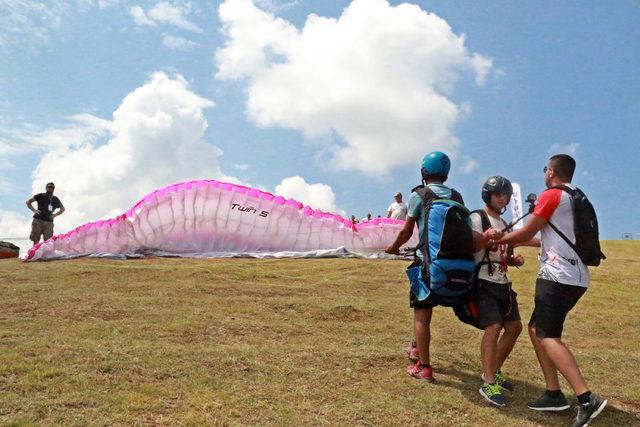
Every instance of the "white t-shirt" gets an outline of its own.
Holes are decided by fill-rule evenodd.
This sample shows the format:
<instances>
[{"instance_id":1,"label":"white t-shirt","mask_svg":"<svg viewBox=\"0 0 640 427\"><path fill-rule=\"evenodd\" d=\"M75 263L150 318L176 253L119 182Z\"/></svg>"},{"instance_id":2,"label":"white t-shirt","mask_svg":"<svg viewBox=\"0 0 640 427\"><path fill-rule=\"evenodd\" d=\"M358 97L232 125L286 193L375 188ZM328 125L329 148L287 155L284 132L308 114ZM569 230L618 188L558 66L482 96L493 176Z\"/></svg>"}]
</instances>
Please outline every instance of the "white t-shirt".
<instances>
[{"instance_id":1,"label":"white t-shirt","mask_svg":"<svg viewBox=\"0 0 640 427\"><path fill-rule=\"evenodd\" d=\"M408 209L407 205L403 202L398 203L394 201L389 207L387 211L391 211L391 218L393 219L397 219L406 220Z\"/></svg>"},{"instance_id":2,"label":"white t-shirt","mask_svg":"<svg viewBox=\"0 0 640 427\"><path fill-rule=\"evenodd\" d=\"M540 269L537 277L563 284L585 287L588 287L590 278L588 269L576 253L557 232L547 225L541 231ZM534 214L545 219L559 229L575 245L574 221L570 196L567 192L560 189L548 189L541 194L535 206Z\"/></svg>"},{"instance_id":3,"label":"white t-shirt","mask_svg":"<svg viewBox=\"0 0 640 427\"><path fill-rule=\"evenodd\" d=\"M499 244L496 250L489 249L489 261L492 262L492 274L489 274L489 265L483 264L480 268L478 275L479 279L501 284L507 284L509 280L501 264L501 261L506 261L507 253L507 245ZM472 230L480 234L483 233L481 214L473 212L470 216L472 224ZM491 226L497 230L501 230L505 228L505 223L500 219L488 215ZM474 259L476 264L486 260L484 258L486 247L474 253Z\"/></svg>"}]
</instances>

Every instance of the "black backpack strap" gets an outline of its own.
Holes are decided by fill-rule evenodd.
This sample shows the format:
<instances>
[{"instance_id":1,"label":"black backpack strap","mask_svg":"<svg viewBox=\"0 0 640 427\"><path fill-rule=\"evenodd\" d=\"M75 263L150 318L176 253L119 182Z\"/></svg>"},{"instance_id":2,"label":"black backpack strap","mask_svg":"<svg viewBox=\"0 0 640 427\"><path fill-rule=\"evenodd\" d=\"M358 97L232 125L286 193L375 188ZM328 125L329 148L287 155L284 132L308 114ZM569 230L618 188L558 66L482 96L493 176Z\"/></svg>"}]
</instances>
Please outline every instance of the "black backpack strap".
<instances>
[{"instance_id":1,"label":"black backpack strap","mask_svg":"<svg viewBox=\"0 0 640 427\"><path fill-rule=\"evenodd\" d=\"M480 216L482 223L482 227L483 231L488 230L491 226L490 220L488 215L484 209L474 210L472 213L476 213ZM490 276L493 272L493 263L489 259L489 249L485 249L485 252L483 256L482 260L478 265L478 272L481 265L488 264L488 269ZM513 245L508 245L506 250L507 260L509 262L513 256ZM501 218L500 219L506 229L508 227L507 223Z\"/></svg>"},{"instance_id":2,"label":"black backpack strap","mask_svg":"<svg viewBox=\"0 0 640 427\"><path fill-rule=\"evenodd\" d=\"M493 267L492 263L489 258L489 248L485 248L485 252L484 253L481 261L477 264L476 271L476 275L478 274L482 266L486 264L488 269L489 274L492 275L493 273ZM487 213L482 209L478 209L471 212L476 213L480 216L481 220L482 228L483 232L491 228L491 224Z\"/></svg>"},{"instance_id":3,"label":"black backpack strap","mask_svg":"<svg viewBox=\"0 0 640 427\"><path fill-rule=\"evenodd\" d=\"M427 186L421 185L413 189L420 197L423 203L423 207L422 214L426 215L431 204L433 200L437 199L439 197ZM425 230L422 237L420 239L417 248L420 249L425 257L425 260L430 260L429 254L427 248L428 230ZM425 224L427 219L425 217Z\"/></svg>"},{"instance_id":4,"label":"black backpack strap","mask_svg":"<svg viewBox=\"0 0 640 427\"><path fill-rule=\"evenodd\" d=\"M549 226L571 247L576 254L580 258L578 250L575 244L570 241L567 236L563 233L552 223L548 221ZM571 199L571 203L573 204L573 199L577 190L572 189L566 185L559 185L557 186L549 187L552 189L559 189L564 191L568 193ZM572 213L574 216L574 222L575 220L575 215L573 212L573 206L572 208Z\"/></svg>"},{"instance_id":5,"label":"black backpack strap","mask_svg":"<svg viewBox=\"0 0 640 427\"><path fill-rule=\"evenodd\" d=\"M554 224L549 221L548 224L569 246L573 249L576 254L580 258L576 245L569 240L567 236L558 229Z\"/></svg>"},{"instance_id":6,"label":"black backpack strap","mask_svg":"<svg viewBox=\"0 0 640 427\"><path fill-rule=\"evenodd\" d=\"M412 192L416 192L417 194L418 190L426 188L425 187L425 185L421 185L423 184L419 185L415 187L410 191Z\"/></svg>"},{"instance_id":7,"label":"black backpack strap","mask_svg":"<svg viewBox=\"0 0 640 427\"><path fill-rule=\"evenodd\" d=\"M431 201L439 197L427 186L418 186L413 189L413 191L417 193L421 198L423 202L424 207L425 207L432 202Z\"/></svg>"},{"instance_id":8,"label":"black backpack strap","mask_svg":"<svg viewBox=\"0 0 640 427\"><path fill-rule=\"evenodd\" d=\"M451 195L451 200L452 200L461 204L464 205L464 201L462 196L457 190L453 189L451 189L452 194Z\"/></svg>"},{"instance_id":9,"label":"black backpack strap","mask_svg":"<svg viewBox=\"0 0 640 427\"><path fill-rule=\"evenodd\" d=\"M482 225L482 228L483 232L491 228L491 224L488 215L484 209L478 209L471 212L472 213L476 213L480 216Z\"/></svg>"},{"instance_id":10,"label":"black backpack strap","mask_svg":"<svg viewBox=\"0 0 640 427\"><path fill-rule=\"evenodd\" d=\"M575 190L564 184L563 185L559 185L550 187L549 189L558 189L562 190L566 192L573 198L577 190L576 188Z\"/></svg>"}]
</instances>

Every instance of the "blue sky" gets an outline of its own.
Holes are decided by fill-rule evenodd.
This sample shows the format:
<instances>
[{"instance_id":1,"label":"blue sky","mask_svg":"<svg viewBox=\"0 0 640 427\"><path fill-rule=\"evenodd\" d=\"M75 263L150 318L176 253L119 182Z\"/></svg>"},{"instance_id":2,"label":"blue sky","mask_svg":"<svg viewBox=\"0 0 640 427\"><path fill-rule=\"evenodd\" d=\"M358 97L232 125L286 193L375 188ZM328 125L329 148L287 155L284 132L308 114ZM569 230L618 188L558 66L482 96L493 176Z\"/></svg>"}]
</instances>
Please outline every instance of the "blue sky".
<instances>
[{"instance_id":1,"label":"blue sky","mask_svg":"<svg viewBox=\"0 0 640 427\"><path fill-rule=\"evenodd\" d=\"M227 0L223 2L93 0L31 2L0 0L0 238L28 235L29 216L23 201L52 181L68 211L57 220L57 233L92 220L121 213L152 189L181 180L212 178L238 182L299 199L313 206L350 215L383 214L397 190L407 194L418 183L420 158L434 148L452 153L453 167L449 183L460 190L471 208L481 207L480 186L486 177L499 173L521 184L524 194L543 190L542 169L551 153L573 153L579 165L574 180L590 197L598 211L602 238L619 238L622 232L640 233L638 214L640 171L640 5L636 2L461 2L441 1L389 2L382 0L328 1Z\"/></svg>"}]
</instances>

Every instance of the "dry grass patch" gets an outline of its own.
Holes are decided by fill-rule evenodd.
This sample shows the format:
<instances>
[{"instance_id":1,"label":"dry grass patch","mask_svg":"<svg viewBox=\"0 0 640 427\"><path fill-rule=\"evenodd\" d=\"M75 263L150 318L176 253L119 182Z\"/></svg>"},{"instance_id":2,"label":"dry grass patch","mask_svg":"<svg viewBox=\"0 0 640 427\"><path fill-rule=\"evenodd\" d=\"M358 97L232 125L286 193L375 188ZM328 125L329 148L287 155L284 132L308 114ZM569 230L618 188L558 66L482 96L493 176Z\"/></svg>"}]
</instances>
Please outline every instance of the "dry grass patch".
<instances>
[{"instance_id":1,"label":"dry grass patch","mask_svg":"<svg viewBox=\"0 0 640 427\"><path fill-rule=\"evenodd\" d=\"M259 424L454 425L567 425L572 414L535 414L525 408L526 400L542 392L542 380L528 339L522 335L505 369L518 386L505 409L490 408L479 395L479 332L456 321L449 309L436 309L433 328L433 359L438 382L432 385L419 383L403 373L407 363L401 348L411 339L411 313L407 305L408 288L403 271L406 262L347 259L326 260L207 260L154 259L123 261L81 259L69 261L24 264L14 260L0 262L0 424L13 425L147 425ZM639 304L640 246L635 242L606 243L607 263L593 271L593 285L567 321L566 335L592 388L610 398L611 404L594 424L605 426L640 425L640 390L638 383L640 328L636 309ZM527 266L512 273L524 320L531 314L536 265L534 251L527 251Z\"/></svg>"}]
</instances>

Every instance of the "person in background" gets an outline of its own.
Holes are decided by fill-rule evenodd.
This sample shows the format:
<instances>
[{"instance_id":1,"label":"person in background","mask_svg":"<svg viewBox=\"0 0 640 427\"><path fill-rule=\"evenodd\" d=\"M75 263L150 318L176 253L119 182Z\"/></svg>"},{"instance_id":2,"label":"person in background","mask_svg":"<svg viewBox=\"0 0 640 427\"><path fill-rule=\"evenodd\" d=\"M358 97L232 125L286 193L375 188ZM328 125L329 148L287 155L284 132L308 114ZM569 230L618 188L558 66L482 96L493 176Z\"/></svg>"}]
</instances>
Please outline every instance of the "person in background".
<instances>
[{"instance_id":1,"label":"person in background","mask_svg":"<svg viewBox=\"0 0 640 427\"><path fill-rule=\"evenodd\" d=\"M388 207L387 218L406 220L408 209L407 205L402 201L402 195L399 191L394 195L395 201Z\"/></svg>"},{"instance_id":2,"label":"person in background","mask_svg":"<svg viewBox=\"0 0 640 427\"><path fill-rule=\"evenodd\" d=\"M34 245L40 241L41 235L45 241L53 236L53 224L54 218L65 212L65 209L58 197L53 195L55 188L54 182L49 182L45 188L46 192L37 194L26 201L27 207L34 213L30 238ZM37 202L37 209L33 207L33 202Z\"/></svg>"}]
</instances>

